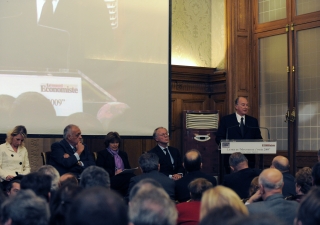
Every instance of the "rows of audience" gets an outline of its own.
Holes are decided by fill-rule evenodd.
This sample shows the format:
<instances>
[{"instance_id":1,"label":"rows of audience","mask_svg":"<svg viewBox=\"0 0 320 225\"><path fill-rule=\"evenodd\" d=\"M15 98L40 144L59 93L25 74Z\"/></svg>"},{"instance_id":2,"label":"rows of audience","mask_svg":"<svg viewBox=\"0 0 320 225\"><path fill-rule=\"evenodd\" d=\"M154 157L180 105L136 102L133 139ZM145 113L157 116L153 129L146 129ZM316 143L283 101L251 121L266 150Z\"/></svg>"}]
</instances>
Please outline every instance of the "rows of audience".
<instances>
[{"instance_id":1,"label":"rows of audience","mask_svg":"<svg viewBox=\"0 0 320 225\"><path fill-rule=\"evenodd\" d=\"M232 173L225 176L222 184L218 186L215 178L202 172L202 158L200 152L195 149L189 150L181 159L177 160L180 156L175 149L168 146L168 134L166 129L162 127L156 129L154 135L157 145L153 150L143 154L139 158L139 164L142 174L136 176L128 163L124 162L127 156L119 150L120 136L115 131L107 134L105 152L100 153L100 162L95 165L98 160L91 161L92 156L81 141L81 130L75 125L69 125L65 128L63 141L53 144L51 160L52 164L43 166L36 172L30 173L29 163L24 161L26 152L23 142L27 135L25 127L19 125L9 132L5 149L1 154L0 163L3 158L7 160L14 158L15 166L15 174L2 164L0 170L3 192L0 191L0 224L5 225L86 225L114 224L125 225L204 225L221 224L231 225L250 224L273 225L277 224L290 225L313 225L320 224L320 161L311 168L305 167L299 170L294 177L289 173L290 167L288 159L283 156L275 156L270 167L263 170L248 167L248 159L240 152L232 153L229 158L229 165ZM105 163L111 163L112 170ZM161 170L162 164L166 168ZM23 157L20 150L24 152Z\"/></svg>"}]
</instances>

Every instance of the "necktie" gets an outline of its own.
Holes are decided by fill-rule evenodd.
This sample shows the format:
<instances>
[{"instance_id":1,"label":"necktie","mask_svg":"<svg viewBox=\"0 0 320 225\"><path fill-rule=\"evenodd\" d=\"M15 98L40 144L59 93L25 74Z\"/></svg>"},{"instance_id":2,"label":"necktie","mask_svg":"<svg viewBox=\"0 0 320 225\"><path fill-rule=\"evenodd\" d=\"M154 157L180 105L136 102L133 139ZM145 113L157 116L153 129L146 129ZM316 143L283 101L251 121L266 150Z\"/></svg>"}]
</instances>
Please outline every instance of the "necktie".
<instances>
[{"instance_id":1,"label":"necktie","mask_svg":"<svg viewBox=\"0 0 320 225\"><path fill-rule=\"evenodd\" d=\"M52 0L46 0L46 1L43 6L42 8L41 15L39 20L39 24L49 26L51 24L53 17L53 9Z\"/></svg>"},{"instance_id":2,"label":"necktie","mask_svg":"<svg viewBox=\"0 0 320 225\"><path fill-rule=\"evenodd\" d=\"M244 137L244 126L243 119L245 118L241 117L240 128L242 137Z\"/></svg>"},{"instance_id":3,"label":"necktie","mask_svg":"<svg viewBox=\"0 0 320 225\"><path fill-rule=\"evenodd\" d=\"M162 149L166 152L165 157L166 155L166 160L171 163L169 164L172 164L171 158L167 148L164 148L166 149Z\"/></svg>"}]
</instances>

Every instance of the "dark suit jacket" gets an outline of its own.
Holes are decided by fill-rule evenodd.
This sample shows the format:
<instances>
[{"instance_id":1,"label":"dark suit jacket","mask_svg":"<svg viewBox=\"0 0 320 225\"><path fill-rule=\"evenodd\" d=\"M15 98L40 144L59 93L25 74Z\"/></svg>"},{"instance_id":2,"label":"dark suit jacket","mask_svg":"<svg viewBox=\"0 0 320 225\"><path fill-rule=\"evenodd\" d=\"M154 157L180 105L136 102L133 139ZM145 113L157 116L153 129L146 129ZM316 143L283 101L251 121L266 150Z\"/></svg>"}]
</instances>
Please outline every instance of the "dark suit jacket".
<instances>
[{"instance_id":1,"label":"dark suit jacket","mask_svg":"<svg viewBox=\"0 0 320 225\"><path fill-rule=\"evenodd\" d=\"M95 160L94 162L93 156L86 146L85 147L84 151L80 154L80 160L84 165L84 167L78 165L77 162L78 162L76 156L74 156L74 154L73 150L68 142L64 139L59 142L53 143L51 147L51 152L49 161L49 165L51 165L57 169L61 176L62 175L68 172L69 172L73 173L77 175L80 175L84 169L92 165L95 165ZM63 156L65 153L69 154L69 158L64 158Z\"/></svg>"},{"instance_id":2,"label":"dark suit jacket","mask_svg":"<svg viewBox=\"0 0 320 225\"><path fill-rule=\"evenodd\" d=\"M174 148L170 146L168 148L172 157L174 160L174 170L171 162L167 161L166 155L164 153L161 148L157 145L152 149L147 152L150 153L154 153L159 157L160 171L158 171L168 176L174 174L179 173L183 173L184 171L184 167L183 169L181 157L178 149Z\"/></svg>"},{"instance_id":3,"label":"dark suit jacket","mask_svg":"<svg viewBox=\"0 0 320 225\"><path fill-rule=\"evenodd\" d=\"M299 205L297 202L293 201L284 200L283 195L279 194L274 194L263 201L252 203L248 205L247 206L250 215L259 214L264 214L268 213L271 214L288 225L292 225L297 212L297 209Z\"/></svg>"},{"instance_id":4,"label":"dark suit jacket","mask_svg":"<svg viewBox=\"0 0 320 225\"><path fill-rule=\"evenodd\" d=\"M214 185L212 186L216 186L217 184L215 177L211 176L208 175L200 171L195 171L187 173L184 177L174 182L177 184L175 184L176 200L178 200L180 202L184 202L189 200L190 198L190 193L188 187L189 183L195 179L200 178L204 178L211 182Z\"/></svg>"},{"instance_id":5,"label":"dark suit jacket","mask_svg":"<svg viewBox=\"0 0 320 225\"><path fill-rule=\"evenodd\" d=\"M262 170L258 169L246 168L234 173L229 174L224 177L223 185L230 188L236 192L239 196L241 199L248 198L249 196L249 190L252 179L260 175L261 171Z\"/></svg>"},{"instance_id":6,"label":"dark suit jacket","mask_svg":"<svg viewBox=\"0 0 320 225\"><path fill-rule=\"evenodd\" d=\"M253 117L246 115L245 116L245 120L244 137L242 137L240 128L235 113L233 113L222 118L216 135L216 142L219 146L221 140L226 138L226 134L228 131L228 139L262 139L260 129L258 129L259 125L257 119Z\"/></svg>"},{"instance_id":7,"label":"dark suit jacket","mask_svg":"<svg viewBox=\"0 0 320 225\"><path fill-rule=\"evenodd\" d=\"M282 195L285 197L291 196L295 196L296 194L295 184L295 180L294 176L289 173L291 172L284 172L283 175L284 187L283 185L282 191Z\"/></svg>"},{"instance_id":8,"label":"dark suit jacket","mask_svg":"<svg viewBox=\"0 0 320 225\"><path fill-rule=\"evenodd\" d=\"M149 178L153 179L160 183L169 196L172 200L175 200L175 182L171 179L165 175L155 170L153 171L148 172L150 173L144 173L142 174L131 178L128 191L128 197L129 195L131 190L135 184L144 179Z\"/></svg>"},{"instance_id":9,"label":"dark suit jacket","mask_svg":"<svg viewBox=\"0 0 320 225\"><path fill-rule=\"evenodd\" d=\"M110 177L116 176L115 175L115 165L114 156L106 149L103 150L98 152L97 161L96 160L96 165L103 168L108 172ZM121 158L124 164L124 168L126 169L130 169L131 167L129 163L127 153L123 151L119 151L119 155Z\"/></svg>"}]
</instances>

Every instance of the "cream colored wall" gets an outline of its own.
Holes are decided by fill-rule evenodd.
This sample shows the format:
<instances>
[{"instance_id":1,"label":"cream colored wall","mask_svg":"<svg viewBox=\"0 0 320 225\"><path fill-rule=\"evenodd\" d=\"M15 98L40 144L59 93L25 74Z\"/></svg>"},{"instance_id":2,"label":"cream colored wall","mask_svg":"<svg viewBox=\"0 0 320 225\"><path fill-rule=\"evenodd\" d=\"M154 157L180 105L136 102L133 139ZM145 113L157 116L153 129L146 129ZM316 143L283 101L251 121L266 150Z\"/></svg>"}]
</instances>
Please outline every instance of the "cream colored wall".
<instances>
[{"instance_id":1,"label":"cream colored wall","mask_svg":"<svg viewBox=\"0 0 320 225\"><path fill-rule=\"evenodd\" d=\"M172 0L172 64L177 65L182 65L208 67L217 67L220 69L224 69L225 59L225 0Z\"/></svg>"}]
</instances>

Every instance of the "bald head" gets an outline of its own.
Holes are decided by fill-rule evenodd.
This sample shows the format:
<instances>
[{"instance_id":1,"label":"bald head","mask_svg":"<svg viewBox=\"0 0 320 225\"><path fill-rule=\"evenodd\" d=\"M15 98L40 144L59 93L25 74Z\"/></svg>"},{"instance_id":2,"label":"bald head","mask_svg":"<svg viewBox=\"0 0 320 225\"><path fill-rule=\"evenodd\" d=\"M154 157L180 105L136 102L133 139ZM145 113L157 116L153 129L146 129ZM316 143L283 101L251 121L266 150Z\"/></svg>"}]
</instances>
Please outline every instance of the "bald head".
<instances>
[{"instance_id":1,"label":"bald head","mask_svg":"<svg viewBox=\"0 0 320 225\"><path fill-rule=\"evenodd\" d=\"M195 149L191 149L193 150L189 150L185 155L184 159L184 163L183 164L185 168L188 172L197 171L201 169L202 164L202 160L201 155L199 151Z\"/></svg>"},{"instance_id":2,"label":"bald head","mask_svg":"<svg viewBox=\"0 0 320 225\"><path fill-rule=\"evenodd\" d=\"M289 171L290 165L289 166L289 161L286 157L282 156L277 156L273 159L272 163L271 168L275 168L282 172L282 173L285 172Z\"/></svg>"},{"instance_id":3,"label":"bald head","mask_svg":"<svg viewBox=\"0 0 320 225\"><path fill-rule=\"evenodd\" d=\"M259 183L262 187L261 188L262 194L262 198L264 199L269 196L273 194L280 193L282 193L283 181L283 176L281 172L277 169L273 168L271 168L263 170L259 177Z\"/></svg>"}]
</instances>

